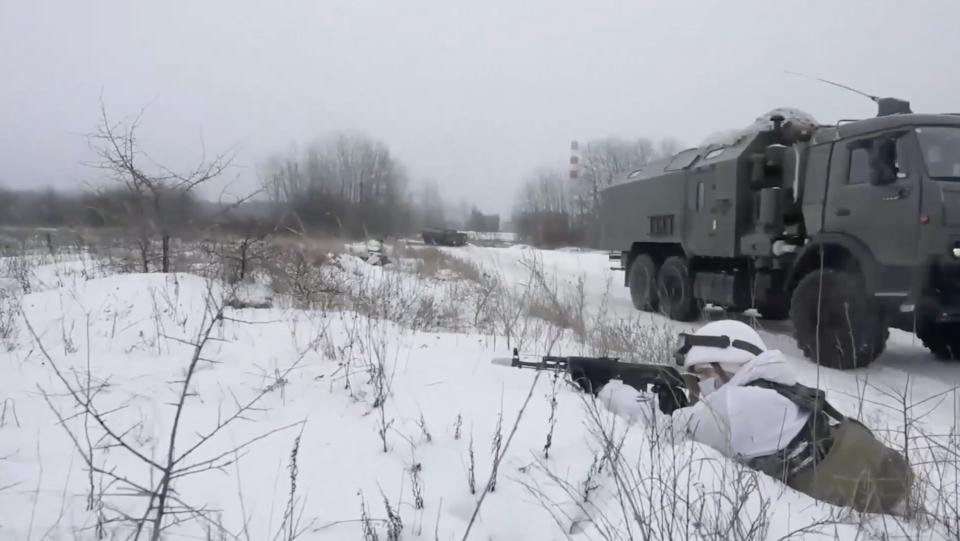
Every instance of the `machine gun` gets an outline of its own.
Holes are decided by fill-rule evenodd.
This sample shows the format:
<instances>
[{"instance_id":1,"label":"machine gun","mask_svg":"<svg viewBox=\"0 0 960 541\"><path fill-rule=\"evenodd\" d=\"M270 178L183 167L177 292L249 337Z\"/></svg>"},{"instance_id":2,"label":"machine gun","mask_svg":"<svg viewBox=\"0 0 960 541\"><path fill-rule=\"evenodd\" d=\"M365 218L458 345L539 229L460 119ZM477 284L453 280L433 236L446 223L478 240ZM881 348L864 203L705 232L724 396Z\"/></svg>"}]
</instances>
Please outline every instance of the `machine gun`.
<instances>
[{"instance_id":1,"label":"machine gun","mask_svg":"<svg viewBox=\"0 0 960 541\"><path fill-rule=\"evenodd\" d=\"M699 388L696 376L689 374L682 374L674 367L668 365L628 363L613 357L594 357L572 356L567 357L549 356L541 357L539 361L521 361L518 349L514 348L512 358L500 358L492 360L494 364L512 367L560 371L567 373L573 382L585 392L596 395L602 387L612 379L616 379L640 391L657 393L659 401L659 407L662 412L670 414L676 409L688 406L696 402L699 396Z\"/></svg>"}]
</instances>

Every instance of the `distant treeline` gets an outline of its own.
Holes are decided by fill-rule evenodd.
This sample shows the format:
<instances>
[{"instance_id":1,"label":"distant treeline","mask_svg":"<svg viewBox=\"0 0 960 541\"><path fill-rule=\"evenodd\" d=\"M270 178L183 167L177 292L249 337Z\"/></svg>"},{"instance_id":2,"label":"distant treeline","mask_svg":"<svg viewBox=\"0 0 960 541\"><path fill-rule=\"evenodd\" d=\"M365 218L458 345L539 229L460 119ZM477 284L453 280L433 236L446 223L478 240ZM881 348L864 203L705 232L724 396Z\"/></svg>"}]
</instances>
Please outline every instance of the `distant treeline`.
<instances>
[{"instance_id":1,"label":"distant treeline","mask_svg":"<svg viewBox=\"0 0 960 541\"><path fill-rule=\"evenodd\" d=\"M97 227L125 225L129 220L128 214L133 196L122 188L108 189L101 191L64 191L51 189L37 190L19 190L0 188L0 225L26 227ZM199 213L200 203L190 194L185 194L177 204L182 215L189 216Z\"/></svg>"},{"instance_id":2,"label":"distant treeline","mask_svg":"<svg viewBox=\"0 0 960 541\"><path fill-rule=\"evenodd\" d=\"M0 187L0 225L22 227L123 227L149 218L149 206L143 201L148 195L139 195L121 187L92 191L75 191L48 189L40 190L17 190ZM269 221L271 215L277 216L279 211L269 209L271 205L252 201L233 208L228 204L213 203L199 198L192 192L171 192L161 195L167 219L171 222L187 226L203 227L244 223L252 220Z\"/></svg>"},{"instance_id":3,"label":"distant treeline","mask_svg":"<svg viewBox=\"0 0 960 541\"><path fill-rule=\"evenodd\" d=\"M318 230L349 237L388 236L416 233L422 229L451 227L487 231L498 231L500 226L499 216L482 214L477 208L464 203L455 208L445 201L436 181L424 181L412 187L405 167L390 151L386 144L362 134L338 133L316 141L303 151L272 157L261 172L264 187L270 201L280 209L283 227Z\"/></svg>"},{"instance_id":4,"label":"distant treeline","mask_svg":"<svg viewBox=\"0 0 960 541\"><path fill-rule=\"evenodd\" d=\"M170 191L161 196L165 222L176 225L176 233L215 229L232 232L322 233L350 238L364 238L368 236L394 236L414 234L427 227L454 227L480 231L499 231L499 216L485 215L475 208L471 209L463 219L446 218L458 212L444 209L444 203L438 199L435 208L421 206L419 201L408 194L398 202L372 200L366 204L342 199L335 194L325 196L316 192L307 193L303 199L277 200L261 196L238 202L212 202L199 197L195 192ZM84 191L47 189L39 190L19 190L0 187L0 226L27 227L129 227L151 219L150 195L134 193L123 187Z\"/></svg>"}]
</instances>

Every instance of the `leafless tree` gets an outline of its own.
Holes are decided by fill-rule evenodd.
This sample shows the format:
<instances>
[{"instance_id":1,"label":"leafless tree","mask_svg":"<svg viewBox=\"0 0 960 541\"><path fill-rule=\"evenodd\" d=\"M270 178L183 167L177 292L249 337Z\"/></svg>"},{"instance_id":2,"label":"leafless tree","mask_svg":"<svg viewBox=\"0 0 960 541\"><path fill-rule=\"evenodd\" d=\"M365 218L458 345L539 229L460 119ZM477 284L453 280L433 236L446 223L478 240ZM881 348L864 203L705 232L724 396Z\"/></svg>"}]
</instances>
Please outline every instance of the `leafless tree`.
<instances>
[{"instance_id":1,"label":"leafless tree","mask_svg":"<svg viewBox=\"0 0 960 541\"><path fill-rule=\"evenodd\" d=\"M279 156L269 160L261 176L266 190L273 200L286 206L300 226L312 226L342 234L359 235L392 233L409 223L409 198L406 173L401 163L392 156L386 144L364 135L340 133L319 141L309 146L304 153L283 157Z\"/></svg>"},{"instance_id":2,"label":"leafless tree","mask_svg":"<svg viewBox=\"0 0 960 541\"><path fill-rule=\"evenodd\" d=\"M418 200L420 220L424 227L433 228L444 227L446 223L445 208L445 204L438 185L435 180L431 179L422 183L418 195Z\"/></svg>"},{"instance_id":3,"label":"leafless tree","mask_svg":"<svg viewBox=\"0 0 960 541\"><path fill-rule=\"evenodd\" d=\"M130 197L126 215L139 234L140 252L144 271L148 272L154 238L160 237L160 270L165 273L170 271L170 244L175 228L181 221L184 203L189 201L194 190L222 175L232 163L234 157L232 153L223 153L208 159L205 146L201 143L201 156L196 166L185 172L176 172L155 162L139 145L138 133L145 111L141 110L133 119L115 122L110 119L105 105L101 100L100 121L96 131L87 136L98 159L89 165L107 173L110 178L127 191Z\"/></svg>"},{"instance_id":4,"label":"leafless tree","mask_svg":"<svg viewBox=\"0 0 960 541\"><path fill-rule=\"evenodd\" d=\"M564 177L559 171L551 169L540 169L525 182L520 191L514 209L514 221L518 233L529 242L539 245L573 244L579 240L578 232L573 227L573 210L571 206L569 186Z\"/></svg>"}]
</instances>

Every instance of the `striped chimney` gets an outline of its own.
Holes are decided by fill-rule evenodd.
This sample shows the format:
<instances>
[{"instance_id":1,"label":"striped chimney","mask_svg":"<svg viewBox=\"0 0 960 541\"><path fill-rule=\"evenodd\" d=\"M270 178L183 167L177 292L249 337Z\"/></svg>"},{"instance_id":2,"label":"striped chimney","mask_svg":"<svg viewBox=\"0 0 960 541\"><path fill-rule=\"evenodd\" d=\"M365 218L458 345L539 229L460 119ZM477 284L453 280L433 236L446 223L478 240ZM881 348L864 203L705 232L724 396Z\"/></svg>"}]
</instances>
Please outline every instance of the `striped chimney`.
<instances>
[{"instance_id":1,"label":"striped chimney","mask_svg":"<svg viewBox=\"0 0 960 541\"><path fill-rule=\"evenodd\" d=\"M574 140L570 142L569 173L569 180L576 182L580 177L582 165L581 163L582 157L578 141Z\"/></svg>"}]
</instances>

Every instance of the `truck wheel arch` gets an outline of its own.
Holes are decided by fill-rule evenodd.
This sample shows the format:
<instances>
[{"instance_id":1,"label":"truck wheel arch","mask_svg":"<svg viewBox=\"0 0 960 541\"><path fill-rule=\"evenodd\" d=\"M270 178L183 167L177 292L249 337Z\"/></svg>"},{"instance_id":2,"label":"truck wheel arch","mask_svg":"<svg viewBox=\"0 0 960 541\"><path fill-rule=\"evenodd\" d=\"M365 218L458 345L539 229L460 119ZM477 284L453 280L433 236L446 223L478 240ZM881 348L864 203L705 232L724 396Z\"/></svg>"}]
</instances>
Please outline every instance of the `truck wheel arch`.
<instances>
[{"instance_id":1,"label":"truck wheel arch","mask_svg":"<svg viewBox=\"0 0 960 541\"><path fill-rule=\"evenodd\" d=\"M840 270L854 271L860 275L868 292L875 291L876 279L876 260L868 248L856 239L842 234L823 234L818 236L806 245L798 255L788 275L786 294L790 295L803 276L822 267Z\"/></svg>"}]
</instances>

